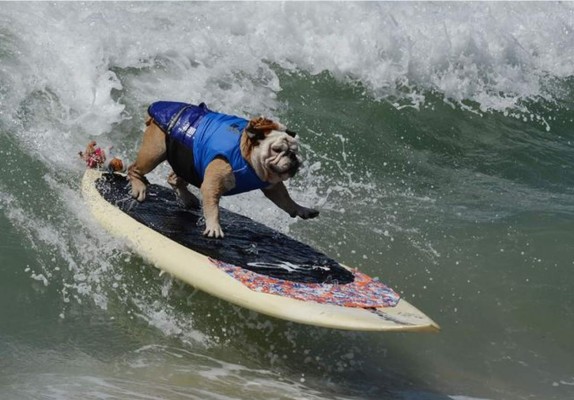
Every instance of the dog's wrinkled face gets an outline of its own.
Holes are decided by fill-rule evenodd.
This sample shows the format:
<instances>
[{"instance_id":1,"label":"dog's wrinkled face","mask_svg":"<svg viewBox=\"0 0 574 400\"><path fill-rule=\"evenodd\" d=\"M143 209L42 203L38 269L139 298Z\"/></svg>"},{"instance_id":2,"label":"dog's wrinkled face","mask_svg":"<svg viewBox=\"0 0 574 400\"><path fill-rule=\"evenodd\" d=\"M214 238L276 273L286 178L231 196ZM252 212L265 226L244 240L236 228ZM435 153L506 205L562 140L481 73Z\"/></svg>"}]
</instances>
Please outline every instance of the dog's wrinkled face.
<instances>
[{"instance_id":1,"label":"dog's wrinkled face","mask_svg":"<svg viewBox=\"0 0 574 400\"><path fill-rule=\"evenodd\" d=\"M299 169L302 163L302 159L299 154L299 148L297 140L294 133L288 130L282 124L260 117L261 118L252 119L245 131L248 138L247 145L246 158L251 164L261 179L270 183L275 183L286 180L294 176Z\"/></svg>"}]
</instances>

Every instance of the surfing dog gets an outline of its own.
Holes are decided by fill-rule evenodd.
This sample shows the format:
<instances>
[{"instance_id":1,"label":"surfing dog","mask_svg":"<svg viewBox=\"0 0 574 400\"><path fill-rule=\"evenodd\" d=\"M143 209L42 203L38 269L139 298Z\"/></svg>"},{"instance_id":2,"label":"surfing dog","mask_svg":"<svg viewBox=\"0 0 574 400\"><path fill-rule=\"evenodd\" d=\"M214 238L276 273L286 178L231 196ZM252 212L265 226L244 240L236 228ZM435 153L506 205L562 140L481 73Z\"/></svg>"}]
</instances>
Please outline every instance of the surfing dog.
<instances>
[{"instance_id":1,"label":"surfing dog","mask_svg":"<svg viewBox=\"0 0 574 400\"><path fill-rule=\"evenodd\" d=\"M145 176L166 159L172 168L168 181L185 207L200 207L200 201L187 189L188 183L198 187L201 193L205 223L204 237L223 238L224 234L219 221L219 203L221 196L261 189L265 196L292 217L307 219L318 217L319 211L299 205L290 196L283 182L294 176L302 164L296 134L279 123L263 117L247 120L235 116L213 112L203 103L198 106L184 103L158 102L150 105L143 140L135 161L128 168L128 178L131 183L131 196L140 202L145 201L147 182Z\"/></svg>"}]
</instances>

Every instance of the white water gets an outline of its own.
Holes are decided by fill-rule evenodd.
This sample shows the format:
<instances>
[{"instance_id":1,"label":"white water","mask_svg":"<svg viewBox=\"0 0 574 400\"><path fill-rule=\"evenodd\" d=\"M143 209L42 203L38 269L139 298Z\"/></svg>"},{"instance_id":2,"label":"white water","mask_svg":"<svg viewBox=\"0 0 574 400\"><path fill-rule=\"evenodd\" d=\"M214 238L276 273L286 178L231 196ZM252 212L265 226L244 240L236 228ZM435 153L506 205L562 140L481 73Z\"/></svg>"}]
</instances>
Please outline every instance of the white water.
<instances>
[{"instance_id":1,"label":"white water","mask_svg":"<svg viewBox=\"0 0 574 400\"><path fill-rule=\"evenodd\" d=\"M121 119L142 117L124 114L125 102L134 102L141 106L159 98L206 102L214 108L250 114L279 112L275 94L282 89L273 64L288 70L302 70L314 75L325 70L341 80L359 82L373 96L384 98L395 95L417 105L424 101L424 90L434 90L455 101L472 100L483 109L503 110L517 106L521 100L541 97L553 100L554 96L545 89L551 79L572 76L574 71L574 7L570 4L494 3L418 4L374 3L287 3L150 4L142 3L114 4L76 4L70 3L4 4L0 13L3 54L0 74L3 90L0 99L3 118L13 116L28 96L42 94L49 114L33 123L34 135L63 143L109 132ZM119 80L117 70L133 69L134 73ZM112 96L115 89L123 95Z\"/></svg>"}]
</instances>

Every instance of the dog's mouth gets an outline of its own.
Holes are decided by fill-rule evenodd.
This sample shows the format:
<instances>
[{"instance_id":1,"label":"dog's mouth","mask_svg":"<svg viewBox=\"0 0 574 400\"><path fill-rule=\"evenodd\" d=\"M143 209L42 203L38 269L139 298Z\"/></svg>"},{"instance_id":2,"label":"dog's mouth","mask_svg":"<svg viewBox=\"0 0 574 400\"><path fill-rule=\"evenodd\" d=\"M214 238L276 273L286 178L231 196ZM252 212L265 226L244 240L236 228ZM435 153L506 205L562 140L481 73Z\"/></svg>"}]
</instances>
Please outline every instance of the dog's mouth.
<instances>
[{"instance_id":1,"label":"dog's mouth","mask_svg":"<svg viewBox=\"0 0 574 400\"><path fill-rule=\"evenodd\" d=\"M298 161L292 163L290 168L286 171L290 178L292 178L299 170L301 165L302 164Z\"/></svg>"},{"instance_id":2,"label":"dog's mouth","mask_svg":"<svg viewBox=\"0 0 574 400\"><path fill-rule=\"evenodd\" d=\"M301 162L294 153L289 157L289 162L281 163L284 157L276 157L270 160L268 164L270 170L276 174L282 177L286 175L285 179L293 177L299 170L301 166Z\"/></svg>"}]
</instances>

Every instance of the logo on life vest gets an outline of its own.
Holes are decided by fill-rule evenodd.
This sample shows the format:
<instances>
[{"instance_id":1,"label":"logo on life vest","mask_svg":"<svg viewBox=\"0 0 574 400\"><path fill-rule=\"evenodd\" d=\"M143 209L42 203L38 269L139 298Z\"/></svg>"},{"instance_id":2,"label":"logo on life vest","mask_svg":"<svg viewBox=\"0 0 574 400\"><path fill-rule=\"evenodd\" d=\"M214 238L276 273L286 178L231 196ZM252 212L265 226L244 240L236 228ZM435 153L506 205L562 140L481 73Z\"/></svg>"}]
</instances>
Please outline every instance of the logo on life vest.
<instances>
[{"instance_id":1,"label":"logo on life vest","mask_svg":"<svg viewBox=\"0 0 574 400\"><path fill-rule=\"evenodd\" d=\"M233 133L237 134L241 134L241 130L239 129L239 125L236 123L234 123L228 126L230 127L227 129Z\"/></svg>"},{"instance_id":2,"label":"logo on life vest","mask_svg":"<svg viewBox=\"0 0 574 400\"><path fill-rule=\"evenodd\" d=\"M185 124L188 126L184 126L182 130L185 132L184 135L187 138L192 138L194 135L196 131L196 128L192 126L190 125L192 124Z\"/></svg>"}]
</instances>

